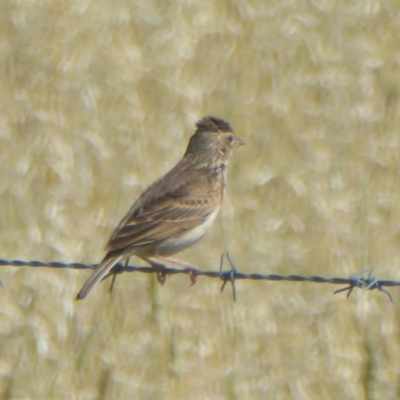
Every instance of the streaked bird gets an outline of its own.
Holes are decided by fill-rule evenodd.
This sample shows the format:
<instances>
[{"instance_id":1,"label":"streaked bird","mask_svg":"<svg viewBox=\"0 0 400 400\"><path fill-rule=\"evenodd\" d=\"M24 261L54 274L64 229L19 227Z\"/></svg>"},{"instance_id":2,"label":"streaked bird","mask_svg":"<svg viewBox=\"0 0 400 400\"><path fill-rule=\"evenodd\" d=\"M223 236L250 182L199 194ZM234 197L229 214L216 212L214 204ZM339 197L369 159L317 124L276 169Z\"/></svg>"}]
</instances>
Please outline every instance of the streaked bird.
<instances>
[{"instance_id":1,"label":"streaked bird","mask_svg":"<svg viewBox=\"0 0 400 400\"><path fill-rule=\"evenodd\" d=\"M245 144L242 140L233 135L233 131L227 121L209 115L196 123L196 130L190 140L184 156L174 168L147 188L136 201L114 231L106 247L106 255L78 293L77 299L84 299L95 285L103 279L118 262L123 262L133 255L142 259L157 270L161 265L152 259L161 259L187 268L191 265L169 257L189 247L202 238L215 219L223 201L226 184L226 172L229 160L234 149Z\"/></svg>"}]
</instances>

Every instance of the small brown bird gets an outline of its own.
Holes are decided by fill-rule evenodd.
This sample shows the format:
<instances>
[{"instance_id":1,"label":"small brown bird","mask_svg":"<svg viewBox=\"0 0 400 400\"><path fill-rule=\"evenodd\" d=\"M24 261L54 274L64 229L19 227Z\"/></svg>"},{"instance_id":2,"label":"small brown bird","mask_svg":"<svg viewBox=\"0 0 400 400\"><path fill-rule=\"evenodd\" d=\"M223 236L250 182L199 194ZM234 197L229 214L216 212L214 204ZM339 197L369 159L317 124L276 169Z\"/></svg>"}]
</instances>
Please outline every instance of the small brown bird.
<instances>
[{"instance_id":1,"label":"small brown bird","mask_svg":"<svg viewBox=\"0 0 400 400\"><path fill-rule=\"evenodd\" d=\"M86 282L78 294L77 299L84 299L97 283L107 276L114 265L134 255L142 259L155 268L160 269L160 265L150 258L162 259L189 269L191 265L168 257L189 247L202 238L216 217L223 200L226 182L226 169L234 148L244 145L242 140L233 135L233 130L226 121L209 115L195 124L197 128L190 140L184 156L175 167L145 190L116 228L113 233L106 247L107 254Z\"/></svg>"}]
</instances>

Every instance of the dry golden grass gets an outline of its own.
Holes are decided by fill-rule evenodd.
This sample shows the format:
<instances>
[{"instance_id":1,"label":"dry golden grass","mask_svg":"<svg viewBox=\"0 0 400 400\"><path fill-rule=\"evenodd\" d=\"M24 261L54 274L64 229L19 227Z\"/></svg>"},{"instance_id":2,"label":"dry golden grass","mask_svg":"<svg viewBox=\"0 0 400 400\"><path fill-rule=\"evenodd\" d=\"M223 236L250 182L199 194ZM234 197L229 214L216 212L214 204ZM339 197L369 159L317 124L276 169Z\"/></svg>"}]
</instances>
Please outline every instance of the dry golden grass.
<instances>
[{"instance_id":1,"label":"dry golden grass","mask_svg":"<svg viewBox=\"0 0 400 400\"><path fill-rule=\"evenodd\" d=\"M1 258L97 262L113 228L143 189L179 160L197 119L210 113L227 119L247 145L233 157L229 174L227 198L217 222L203 241L180 256L204 269L218 269L220 252L228 250L242 272L318 274L341 277L373 265L379 277L400 279L400 133L400 50L399 7L397 1L238 1L205 2L183 1L115 1L5 0L0 3L0 153L2 170L0 184ZM7 399L396 399L400 397L399 293L393 288L394 306L384 294L356 292L347 302L344 295L332 296L332 286L294 283L238 282L238 303L233 305L229 291L219 294L219 282L202 278L190 289L187 277L174 276L161 289L151 277L130 273L119 278L112 297L105 282L82 303L73 299L89 273L81 271L5 267L1 269L0 342L0 398Z\"/></svg>"}]
</instances>

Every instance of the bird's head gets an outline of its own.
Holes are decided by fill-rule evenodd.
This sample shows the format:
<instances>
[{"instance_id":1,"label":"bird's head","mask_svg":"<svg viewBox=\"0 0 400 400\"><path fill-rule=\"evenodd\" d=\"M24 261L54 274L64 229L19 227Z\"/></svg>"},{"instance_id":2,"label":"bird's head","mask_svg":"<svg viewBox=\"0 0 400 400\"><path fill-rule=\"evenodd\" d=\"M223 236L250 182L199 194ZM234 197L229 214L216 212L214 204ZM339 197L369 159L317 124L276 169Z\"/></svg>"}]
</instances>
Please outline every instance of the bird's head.
<instances>
[{"instance_id":1,"label":"bird's head","mask_svg":"<svg viewBox=\"0 0 400 400\"><path fill-rule=\"evenodd\" d=\"M185 155L192 155L196 157L203 157L207 159L203 160L211 163L211 164L223 162L227 163L234 149L245 144L242 140L235 136L229 123L219 118L211 116L206 116L196 123L197 128L194 134L191 138L187 149Z\"/></svg>"}]
</instances>

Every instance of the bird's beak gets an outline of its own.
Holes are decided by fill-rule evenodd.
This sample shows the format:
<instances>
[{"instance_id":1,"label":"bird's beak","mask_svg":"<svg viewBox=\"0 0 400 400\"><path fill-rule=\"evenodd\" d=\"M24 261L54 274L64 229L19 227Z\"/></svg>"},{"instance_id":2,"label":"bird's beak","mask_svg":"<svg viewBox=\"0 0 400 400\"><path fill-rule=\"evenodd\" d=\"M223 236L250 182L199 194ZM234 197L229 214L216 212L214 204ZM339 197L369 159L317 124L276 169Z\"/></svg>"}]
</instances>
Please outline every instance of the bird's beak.
<instances>
[{"instance_id":1,"label":"bird's beak","mask_svg":"<svg viewBox=\"0 0 400 400\"><path fill-rule=\"evenodd\" d=\"M245 142L239 138L235 136L234 135L233 147L235 148L245 145Z\"/></svg>"}]
</instances>

